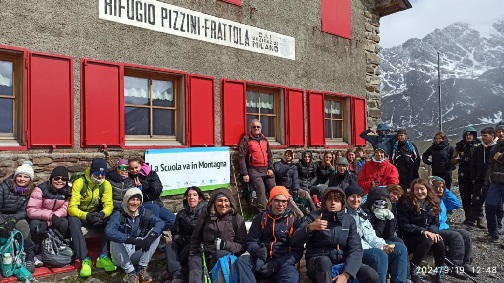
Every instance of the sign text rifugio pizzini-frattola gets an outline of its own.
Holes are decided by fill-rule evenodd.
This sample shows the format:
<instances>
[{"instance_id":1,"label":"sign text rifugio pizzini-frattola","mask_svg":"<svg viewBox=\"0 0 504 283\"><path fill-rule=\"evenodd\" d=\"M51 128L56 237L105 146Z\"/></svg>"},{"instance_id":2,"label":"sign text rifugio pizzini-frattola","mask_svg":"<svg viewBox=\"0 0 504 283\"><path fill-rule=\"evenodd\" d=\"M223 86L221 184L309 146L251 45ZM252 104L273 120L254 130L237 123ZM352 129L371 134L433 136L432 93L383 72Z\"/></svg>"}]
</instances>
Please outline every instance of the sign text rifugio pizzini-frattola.
<instances>
[{"instance_id":1,"label":"sign text rifugio pizzini-frattola","mask_svg":"<svg viewBox=\"0 0 504 283\"><path fill-rule=\"evenodd\" d=\"M102 0L102 10L105 15L115 17L145 25L150 25L156 30L162 29L168 33L173 33L190 35L194 35L198 37L205 37L214 41L226 42L245 47L252 51L257 49L277 53L279 52L279 40L270 34L261 31L252 33L242 24L224 20L211 16L208 18L201 13L182 8L179 9L175 6L148 0Z\"/></svg>"}]
</instances>

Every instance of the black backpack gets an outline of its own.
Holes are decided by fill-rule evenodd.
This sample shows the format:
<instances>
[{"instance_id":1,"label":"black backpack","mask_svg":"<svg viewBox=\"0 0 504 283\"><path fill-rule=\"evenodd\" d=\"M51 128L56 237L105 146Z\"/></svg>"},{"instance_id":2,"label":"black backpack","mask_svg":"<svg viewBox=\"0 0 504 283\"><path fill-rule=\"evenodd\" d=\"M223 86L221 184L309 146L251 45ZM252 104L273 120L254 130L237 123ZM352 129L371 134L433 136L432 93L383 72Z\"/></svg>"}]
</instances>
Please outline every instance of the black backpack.
<instances>
[{"instance_id":1,"label":"black backpack","mask_svg":"<svg viewBox=\"0 0 504 283\"><path fill-rule=\"evenodd\" d=\"M48 265L56 268L66 266L72 262L73 251L65 242L63 237L58 230L54 229L47 229L46 236L42 242L42 260L45 265Z\"/></svg>"}]
</instances>

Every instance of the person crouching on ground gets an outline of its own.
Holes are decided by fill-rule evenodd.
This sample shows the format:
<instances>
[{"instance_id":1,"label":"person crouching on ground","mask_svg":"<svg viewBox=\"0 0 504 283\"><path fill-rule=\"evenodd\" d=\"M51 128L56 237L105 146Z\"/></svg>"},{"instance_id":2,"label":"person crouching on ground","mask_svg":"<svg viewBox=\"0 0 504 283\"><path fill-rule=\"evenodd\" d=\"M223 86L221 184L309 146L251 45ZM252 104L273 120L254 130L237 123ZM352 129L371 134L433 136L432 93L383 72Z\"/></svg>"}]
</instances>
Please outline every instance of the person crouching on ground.
<instances>
[{"instance_id":1,"label":"person crouching on ground","mask_svg":"<svg viewBox=\"0 0 504 283\"><path fill-rule=\"evenodd\" d=\"M123 211L115 211L110 218L105 231L107 237L110 241L110 249L113 263L123 269L127 274L122 281L129 283L135 283L139 282L144 283L151 282L153 279L147 271L147 267L156 249L162 234L162 230L165 224L162 220L149 210L143 206L143 198L142 191L135 187L127 190L124 196L122 207Z\"/></svg>"},{"instance_id":2,"label":"person crouching on ground","mask_svg":"<svg viewBox=\"0 0 504 283\"><path fill-rule=\"evenodd\" d=\"M200 248L203 245L208 270L211 270L218 260L218 259L231 253L238 257L245 251L247 234L245 223L241 215L237 214L236 209L236 202L230 190L225 188L221 188L213 191L209 201L207 209L199 218L190 240L189 277L189 283L199 283L203 282L203 267L202 256Z\"/></svg>"},{"instance_id":3,"label":"person crouching on ground","mask_svg":"<svg viewBox=\"0 0 504 283\"><path fill-rule=\"evenodd\" d=\"M289 283L294 282L299 282L299 274L294 265L303 257L303 245L295 246L291 244L291 237L294 231L298 228L300 224L291 210L289 203L289 194L286 188L282 186L275 186L271 191L267 209L263 212L255 216L249 231L247 239L247 250L250 255L241 256L237 261L237 268L240 283L249 283L256 282L254 274L261 278L267 279L271 278L275 282Z\"/></svg>"}]
</instances>

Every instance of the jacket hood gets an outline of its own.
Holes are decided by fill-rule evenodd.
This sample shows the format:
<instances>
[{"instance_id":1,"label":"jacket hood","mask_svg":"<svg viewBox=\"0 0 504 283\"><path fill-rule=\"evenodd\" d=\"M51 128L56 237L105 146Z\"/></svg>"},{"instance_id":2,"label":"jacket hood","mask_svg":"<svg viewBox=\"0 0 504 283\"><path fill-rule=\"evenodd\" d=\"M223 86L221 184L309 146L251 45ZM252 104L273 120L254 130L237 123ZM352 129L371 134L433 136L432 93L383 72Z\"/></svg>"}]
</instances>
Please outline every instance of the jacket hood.
<instances>
[{"instance_id":1,"label":"jacket hood","mask_svg":"<svg viewBox=\"0 0 504 283\"><path fill-rule=\"evenodd\" d=\"M311 151L305 151L303 152L302 153L301 158L298 160L303 164L307 164L305 160L304 161L304 156L307 154L309 154L310 158L310 163L314 162L313 161L313 155Z\"/></svg>"},{"instance_id":2,"label":"jacket hood","mask_svg":"<svg viewBox=\"0 0 504 283\"><path fill-rule=\"evenodd\" d=\"M323 198L325 202L327 194L333 191L335 191L341 193L343 197L343 208L345 203L346 197L345 192L339 187L328 187L324 190L323 194Z\"/></svg>"},{"instance_id":3,"label":"jacket hood","mask_svg":"<svg viewBox=\"0 0 504 283\"><path fill-rule=\"evenodd\" d=\"M135 217L139 215L140 209L143 203L143 195L141 190L135 187L132 187L127 190L124 195L122 205L124 211L128 214L133 217ZM128 208L128 202L131 197L135 196L136 195L140 195L140 198L141 202L139 208L133 214Z\"/></svg>"},{"instance_id":4,"label":"jacket hood","mask_svg":"<svg viewBox=\"0 0 504 283\"><path fill-rule=\"evenodd\" d=\"M236 210L236 206L235 199L232 194L231 190L226 188L221 188L212 192L212 193L209 200L207 210L208 214L211 215L211 207L213 206L217 196L220 194L224 194L229 200L232 208Z\"/></svg>"},{"instance_id":5,"label":"jacket hood","mask_svg":"<svg viewBox=\"0 0 504 283\"><path fill-rule=\"evenodd\" d=\"M473 137L474 141L477 137L477 131L471 126L469 126L465 128L462 135L462 139L465 140L465 134L468 132L470 132Z\"/></svg>"},{"instance_id":6,"label":"jacket hood","mask_svg":"<svg viewBox=\"0 0 504 283\"><path fill-rule=\"evenodd\" d=\"M391 205L390 196L388 192L385 188L375 187L369 191L366 202L364 205L366 206L370 209L372 209L374 204L376 200L386 200L388 209L390 209Z\"/></svg>"}]
</instances>

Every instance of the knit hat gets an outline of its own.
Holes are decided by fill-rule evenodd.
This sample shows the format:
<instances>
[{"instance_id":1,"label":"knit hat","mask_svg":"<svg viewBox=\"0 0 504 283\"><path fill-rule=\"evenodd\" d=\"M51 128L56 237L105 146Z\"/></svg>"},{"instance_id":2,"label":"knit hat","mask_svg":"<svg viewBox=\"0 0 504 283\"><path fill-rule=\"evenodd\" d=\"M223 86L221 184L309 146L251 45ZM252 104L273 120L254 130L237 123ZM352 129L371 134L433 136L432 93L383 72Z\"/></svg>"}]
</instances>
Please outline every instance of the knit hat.
<instances>
[{"instance_id":1,"label":"knit hat","mask_svg":"<svg viewBox=\"0 0 504 283\"><path fill-rule=\"evenodd\" d=\"M504 121L499 122L496 126L495 129L496 132L500 130L504 130Z\"/></svg>"},{"instance_id":2,"label":"knit hat","mask_svg":"<svg viewBox=\"0 0 504 283\"><path fill-rule=\"evenodd\" d=\"M24 161L23 164L16 169L14 175L14 179L17 175L22 174L29 176L32 181L34 180L34 171L32 162L28 161Z\"/></svg>"},{"instance_id":3,"label":"knit hat","mask_svg":"<svg viewBox=\"0 0 504 283\"><path fill-rule=\"evenodd\" d=\"M356 194L362 197L363 195L363 189L356 183L352 181L348 184L350 185L345 189L345 194L347 198L354 194Z\"/></svg>"},{"instance_id":4,"label":"knit hat","mask_svg":"<svg viewBox=\"0 0 504 283\"><path fill-rule=\"evenodd\" d=\"M91 173L97 171L101 171L105 172L107 169L107 163L105 159L101 158L96 158L92 160L91 167L90 169Z\"/></svg>"},{"instance_id":5,"label":"knit hat","mask_svg":"<svg viewBox=\"0 0 504 283\"><path fill-rule=\"evenodd\" d=\"M338 157L336 161L336 165L341 165L348 166L348 160L344 157Z\"/></svg>"},{"instance_id":6,"label":"knit hat","mask_svg":"<svg viewBox=\"0 0 504 283\"><path fill-rule=\"evenodd\" d=\"M68 178L68 169L64 166L58 166L53 169L50 176L50 180L55 177L59 176L63 177Z\"/></svg>"},{"instance_id":7,"label":"knit hat","mask_svg":"<svg viewBox=\"0 0 504 283\"><path fill-rule=\"evenodd\" d=\"M123 208L124 211L132 216L134 216L138 215L139 211L138 210L133 214L129 211L128 207L128 203L130 199L134 197L138 197L140 200L142 205L143 201L143 198L142 191L136 187L131 187L126 191L124 195L122 204Z\"/></svg>"},{"instance_id":8,"label":"knit hat","mask_svg":"<svg viewBox=\"0 0 504 283\"><path fill-rule=\"evenodd\" d=\"M118 159L115 166L118 167L122 165L128 165L128 160L126 159Z\"/></svg>"},{"instance_id":9,"label":"knit hat","mask_svg":"<svg viewBox=\"0 0 504 283\"><path fill-rule=\"evenodd\" d=\"M386 155L387 155L387 151L385 145L383 143L380 143L376 144L376 145L374 149L374 153L375 152L379 150L383 151L385 154Z\"/></svg>"},{"instance_id":10,"label":"knit hat","mask_svg":"<svg viewBox=\"0 0 504 283\"><path fill-rule=\"evenodd\" d=\"M272 202L273 198L277 196L278 195L284 195L288 200L290 196L290 195L286 187L282 186L276 186L271 189L270 194L269 202Z\"/></svg>"}]
</instances>

